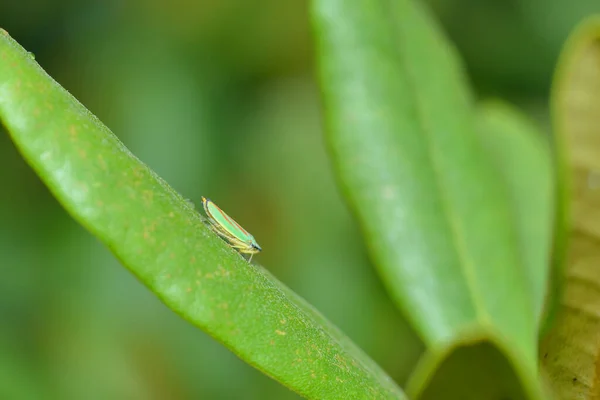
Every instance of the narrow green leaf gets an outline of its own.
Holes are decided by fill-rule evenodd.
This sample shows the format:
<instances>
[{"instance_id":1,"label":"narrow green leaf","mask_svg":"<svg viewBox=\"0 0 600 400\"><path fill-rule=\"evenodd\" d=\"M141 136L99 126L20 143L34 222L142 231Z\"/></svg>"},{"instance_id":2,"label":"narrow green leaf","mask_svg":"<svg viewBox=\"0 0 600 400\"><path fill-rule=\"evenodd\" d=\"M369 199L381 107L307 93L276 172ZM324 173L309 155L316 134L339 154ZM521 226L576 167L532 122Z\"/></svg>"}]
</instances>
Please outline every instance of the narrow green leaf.
<instances>
[{"instance_id":1,"label":"narrow green leaf","mask_svg":"<svg viewBox=\"0 0 600 400\"><path fill-rule=\"evenodd\" d=\"M566 213L567 195L569 201L570 227L561 238L562 263L555 265L558 283L564 280L564 289L556 299L559 306L555 308L555 321L541 345L541 362L549 378L550 385L561 399L597 399L600 392L600 356L600 270L598 266L600 262L600 15L581 23L569 39L561 55L552 91L552 109L555 135L557 139L559 155L566 153L568 162L561 162L559 171L564 193L563 204L564 225L567 225ZM566 252L566 233L569 240L569 248Z\"/></svg>"},{"instance_id":2,"label":"narrow green leaf","mask_svg":"<svg viewBox=\"0 0 600 400\"><path fill-rule=\"evenodd\" d=\"M536 317L541 320L547 290L548 270L553 228L552 224L554 212L554 178L549 145L536 126L516 109L500 102L485 102L479 113L479 130L484 147L500 174L502 180L508 189L513 216L517 229L519 241L519 248L528 280L528 290L532 295Z\"/></svg>"},{"instance_id":3,"label":"narrow green leaf","mask_svg":"<svg viewBox=\"0 0 600 400\"><path fill-rule=\"evenodd\" d=\"M572 202L572 224L575 228L593 236L600 237L599 214L589 214L596 211L598 204L590 201L596 193L600 172L600 15L583 22L568 41L561 57L552 94L553 116L556 134L562 141L567 153L567 165L566 172L574 186L569 194ZM589 193L582 192L585 188Z\"/></svg>"},{"instance_id":4,"label":"narrow green leaf","mask_svg":"<svg viewBox=\"0 0 600 400\"><path fill-rule=\"evenodd\" d=\"M372 256L391 294L420 334L428 348L427 354L408 385L408 396L419 398L428 394L433 371L449 357L453 349L477 337L480 342L493 344L516 372L523 392L530 398L540 397L535 379L537 326L534 306L542 301L529 292L528 277L519 249L517 232L506 187L484 151L476 134L473 107L453 50L441 34L420 2L378 0L372 1L314 0L313 14L320 64L321 81L328 125L328 140L341 185L362 226ZM499 380L497 393L516 395L511 384ZM462 398L462 390L456 381L456 391L446 390L446 398Z\"/></svg>"},{"instance_id":5,"label":"narrow green leaf","mask_svg":"<svg viewBox=\"0 0 600 400\"><path fill-rule=\"evenodd\" d=\"M549 300L548 319L544 331L549 328L558 310L559 302L563 295L563 284L568 254L569 228L571 220L570 209L572 168L583 169L598 168L598 142L600 137L596 131L600 120L600 91L597 87L600 83L598 60L600 14L581 23L565 44L557 66L552 86L551 101L551 108L553 124L553 134L555 174L557 182L557 196L552 275ZM577 215L572 217L577 221ZM590 217L584 220L591 221Z\"/></svg>"},{"instance_id":6,"label":"narrow green leaf","mask_svg":"<svg viewBox=\"0 0 600 400\"><path fill-rule=\"evenodd\" d=\"M333 326L302 300L260 267L250 265L205 226L201 217L186 201L145 165L133 156L105 126L41 69L29 54L4 32L0 30L0 117L22 154L72 216L103 241L132 272L169 307L187 320L206 331L250 364L308 398L323 399L404 399L402 392L388 376Z\"/></svg>"}]
</instances>

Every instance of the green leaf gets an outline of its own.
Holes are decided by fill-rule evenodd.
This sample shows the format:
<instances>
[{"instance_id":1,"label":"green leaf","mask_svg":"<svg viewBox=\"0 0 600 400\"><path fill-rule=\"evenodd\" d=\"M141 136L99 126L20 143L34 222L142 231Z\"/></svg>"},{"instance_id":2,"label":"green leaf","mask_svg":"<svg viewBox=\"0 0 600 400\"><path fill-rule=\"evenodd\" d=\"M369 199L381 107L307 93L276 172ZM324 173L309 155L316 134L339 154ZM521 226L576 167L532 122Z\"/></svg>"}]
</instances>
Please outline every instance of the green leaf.
<instances>
[{"instance_id":1,"label":"green leaf","mask_svg":"<svg viewBox=\"0 0 600 400\"><path fill-rule=\"evenodd\" d=\"M598 204L593 201L597 191L600 167L600 21L600 14L583 22L573 34L563 50L557 71L552 94L552 107L554 128L565 152L567 161L564 173L568 175L568 183L572 182L574 187L566 186L570 191L566 193L572 203L572 224L575 229L596 237L600 237L599 214L591 214L597 212Z\"/></svg>"},{"instance_id":2,"label":"green leaf","mask_svg":"<svg viewBox=\"0 0 600 400\"><path fill-rule=\"evenodd\" d=\"M549 329L558 311L559 301L563 297L565 269L567 264L571 216L575 221L579 217L569 215L572 195L571 180L575 178L572 168L587 169L598 168L597 158L600 138L597 129L600 119L598 112L600 108L600 93L597 87L600 81L597 55L600 39L600 14L583 21L568 40L562 51L554 77L550 102L552 114L555 174L557 183L556 195L557 199L555 224L552 278L550 282L551 293L549 297L548 318L544 331ZM585 224L594 220L588 217L579 218L579 222Z\"/></svg>"},{"instance_id":3,"label":"green leaf","mask_svg":"<svg viewBox=\"0 0 600 400\"><path fill-rule=\"evenodd\" d=\"M510 198L510 203L517 228L520 252L528 279L528 290L532 295L536 317L541 320L547 290L548 270L553 228L552 224L554 212L554 178L549 145L538 128L515 108L497 101L483 103L479 115L479 130L484 147L498 171L502 180L507 187Z\"/></svg>"},{"instance_id":4,"label":"green leaf","mask_svg":"<svg viewBox=\"0 0 600 400\"><path fill-rule=\"evenodd\" d=\"M542 343L540 357L551 386L560 398L596 399L600 389L598 370L600 349L600 271L598 267L600 260L600 14L581 23L569 39L561 55L552 91L552 109L555 134L562 161L559 172L564 191L563 202L564 225L570 222L570 230L565 230L568 235L569 247L566 252L566 234L561 239L562 263L555 266L559 282L564 280L564 289L560 291L560 303L555 309L555 322ZM566 217L567 199L569 204L570 221Z\"/></svg>"},{"instance_id":5,"label":"green leaf","mask_svg":"<svg viewBox=\"0 0 600 400\"><path fill-rule=\"evenodd\" d=\"M404 398L402 392L388 376L343 335L310 306L260 267L249 264L205 226L201 217L186 201L137 158L95 117L44 72L27 52L0 29L0 117L21 153L71 215L107 245L126 267L132 272L169 307L188 321L206 331L250 364L307 398L324 399L393 399Z\"/></svg>"},{"instance_id":6,"label":"green leaf","mask_svg":"<svg viewBox=\"0 0 600 400\"><path fill-rule=\"evenodd\" d=\"M597 366L599 362L600 346L600 269L600 236L593 237L580 232L571 234L570 245L564 292L555 318L555 322L541 343L540 350L540 361L547 376L549 384L558 399L572 399L595 400L600 390L600 381ZM598 205L600 198L596 194L596 213L600 212Z\"/></svg>"},{"instance_id":7,"label":"green leaf","mask_svg":"<svg viewBox=\"0 0 600 400\"><path fill-rule=\"evenodd\" d=\"M536 379L537 305L542 302L529 291L529 274L520 253L519 239L507 187L483 150L476 133L473 106L453 50L420 2L376 0L372 1L314 0L313 14L320 65L321 82L328 126L328 140L340 183L361 224L373 258L391 294L424 340L428 350L408 385L407 392L411 398L429 398L439 392L427 384L442 384L431 375L437 367L453 360L453 352L456 348L459 358L470 356L466 346L476 345L483 358L496 356L486 350L491 345L510 367L514 375L489 380L497 385L495 392L513 398L537 398L541 396ZM470 383L467 373L444 390L445 398L464 398L464 386ZM492 378L496 369L484 370Z\"/></svg>"}]
</instances>

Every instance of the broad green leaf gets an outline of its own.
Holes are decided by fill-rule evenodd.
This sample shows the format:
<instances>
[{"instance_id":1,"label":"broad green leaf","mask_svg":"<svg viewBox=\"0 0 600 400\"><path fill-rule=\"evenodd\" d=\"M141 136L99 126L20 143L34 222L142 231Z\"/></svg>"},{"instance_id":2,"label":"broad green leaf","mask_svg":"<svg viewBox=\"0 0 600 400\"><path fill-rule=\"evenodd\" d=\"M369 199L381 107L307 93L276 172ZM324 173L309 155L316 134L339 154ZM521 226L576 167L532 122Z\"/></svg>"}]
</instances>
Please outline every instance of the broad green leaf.
<instances>
[{"instance_id":1,"label":"broad green leaf","mask_svg":"<svg viewBox=\"0 0 600 400\"><path fill-rule=\"evenodd\" d=\"M484 103L479 114L479 130L484 147L500 174L501 179L507 187L518 233L519 247L528 280L528 288L533 298L536 317L541 320L547 290L548 268L553 229L552 225L554 210L554 196L553 171L549 146L537 127L516 109L496 101Z\"/></svg>"},{"instance_id":2,"label":"broad green leaf","mask_svg":"<svg viewBox=\"0 0 600 400\"><path fill-rule=\"evenodd\" d=\"M573 175L572 167L589 168L596 165L598 142L597 133L598 119L598 87L593 87L599 83L597 61L598 35L600 17L596 16L582 23L569 39L563 50L555 73L550 100L553 124L554 161L556 181L556 208L554 242L549 299L547 312L548 316L543 332L547 331L552 324L558 310L560 300L563 296L565 270L568 258L568 236L571 218L578 218L570 215L570 204L572 195L571 182Z\"/></svg>"},{"instance_id":3,"label":"broad green leaf","mask_svg":"<svg viewBox=\"0 0 600 400\"><path fill-rule=\"evenodd\" d=\"M402 392L390 378L342 334L311 307L262 268L248 263L207 228L199 214L177 193L137 158L95 117L41 69L29 54L4 32L0 30L0 118L24 157L71 215L107 245L126 267L175 312L210 334L250 364L307 398L322 399L404 399Z\"/></svg>"},{"instance_id":4,"label":"broad green leaf","mask_svg":"<svg viewBox=\"0 0 600 400\"><path fill-rule=\"evenodd\" d=\"M598 371L600 348L600 225L600 15L582 23L567 42L558 66L552 94L554 130L566 149L568 164L564 171L568 178L568 189L571 216L568 253L564 288L553 326L542 343L540 358L552 386L559 398L596 399L600 390Z\"/></svg>"},{"instance_id":5,"label":"broad green leaf","mask_svg":"<svg viewBox=\"0 0 600 400\"><path fill-rule=\"evenodd\" d=\"M566 44L558 66L552 93L552 108L554 128L562 149L566 149L567 164L563 173L567 175L574 181L582 174L589 175L589 185L593 190L595 175L600 172L600 133L600 15L582 23ZM595 216L588 214L595 211L579 205L586 200L577 189L568 187L572 203L572 225L594 235L600 235L600 229Z\"/></svg>"},{"instance_id":6,"label":"broad green leaf","mask_svg":"<svg viewBox=\"0 0 600 400\"><path fill-rule=\"evenodd\" d=\"M512 369L514 382L491 379L497 386L494 393L516 398L538 398L540 394L535 380L537 323L535 306L542 303L529 291L529 276L520 253L518 236L507 187L483 150L476 132L473 107L453 50L420 2L377 0L373 1L313 0L313 10L329 144L340 183L361 224L373 258L391 294L425 341L427 353L408 385L408 395L414 398L428 398L437 391L426 385L440 383L432 375L437 367L451 361L453 350L462 345L481 343L480 350L492 346ZM465 378L445 390L446 398L463 398ZM482 372L494 377L495 369L489 369ZM458 348L459 358L468 354ZM482 350L481 357L492 356Z\"/></svg>"}]
</instances>

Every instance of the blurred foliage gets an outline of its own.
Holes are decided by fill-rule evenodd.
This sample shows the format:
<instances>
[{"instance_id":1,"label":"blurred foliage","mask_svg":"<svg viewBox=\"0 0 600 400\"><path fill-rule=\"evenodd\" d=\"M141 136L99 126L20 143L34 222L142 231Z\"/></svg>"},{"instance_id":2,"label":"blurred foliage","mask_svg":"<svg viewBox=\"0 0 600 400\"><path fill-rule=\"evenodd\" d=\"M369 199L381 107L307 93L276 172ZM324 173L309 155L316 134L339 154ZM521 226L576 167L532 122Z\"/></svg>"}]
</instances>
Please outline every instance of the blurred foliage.
<instances>
[{"instance_id":1,"label":"blurred foliage","mask_svg":"<svg viewBox=\"0 0 600 400\"><path fill-rule=\"evenodd\" d=\"M253 232L265 250L258 257L261 263L280 267L272 272L332 320L401 384L405 381L423 346L395 309L370 265L356 226L339 197L325 155L315 83L306 2L206 0L198 2L122 1L25 0L0 2L0 25L33 54L46 70L120 136L127 146L191 201L199 204L201 195L208 195ZM172 313L116 262L107 250L69 218L27 166L5 134L0 134L0 273L0 399L79 399L92 392L98 399L125 398L289 399L298 397L244 363L219 344ZM556 57L567 34L581 17L600 10L597 0L484 0L428 0L461 54L478 93L508 98L529 110L532 116L548 125L546 103Z\"/></svg>"},{"instance_id":2,"label":"blurred foliage","mask_svg":"<svg viewBox=\"0 0 600 400\"><path fill-rule=\"evenodd\" d=\"M600 187L599 183L600 159L600 14L583 22L569 39L561 56L552 91L553 120L569 162L565 172L570 201L570 220L569 228L570 242L563 294L560 298L554 325L541 344L541 363L547 374L552 388L561 398L596 399L600 390L600 380L598 374L598 366L600 351L600 320L597 315L600 308L600 241Z\"/></svg>"},{"instance_id":3,"label":"blurred foliage","mask_svg":"<svg viewBox=\"0 0 600 400\"><path fill-rule=\"evenodd\" d=\"M406 392L413 399L496 399L539 399L542 395L537 380L537 333L542 313L551 244L553 205L552 174L549 147L536 127L517 110L506 107L487 107L478 120L474 103L457 56L425 6L412 0L374 1L315 0L314 16L328 137L336 172L349 204L353 207L381 276L394 300L426 343L426 352L407 383Z\"/></svg>"}]
</instances>

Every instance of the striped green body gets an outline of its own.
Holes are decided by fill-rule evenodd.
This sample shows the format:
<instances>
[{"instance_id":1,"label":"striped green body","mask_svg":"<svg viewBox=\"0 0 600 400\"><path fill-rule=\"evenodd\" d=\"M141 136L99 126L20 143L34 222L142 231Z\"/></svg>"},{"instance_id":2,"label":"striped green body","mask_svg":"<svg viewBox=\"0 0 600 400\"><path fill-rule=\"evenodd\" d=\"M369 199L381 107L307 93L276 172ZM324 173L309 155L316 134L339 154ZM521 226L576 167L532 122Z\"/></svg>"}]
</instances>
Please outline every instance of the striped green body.
<instances>
[{"instance_id":1,"label":"striped green body","mask_svg":"<svg viewBox=\"0 0 600 400\"><path fill-rule=\"evenodd\" d=\"M227 240L231 247L235 248L241 253L250 255L249 261L251 261L252 256L262 250L252 235L248 232L210 200L202 196L203 206L213 231L226 240Z\"/></svg>"}]
</instances>

